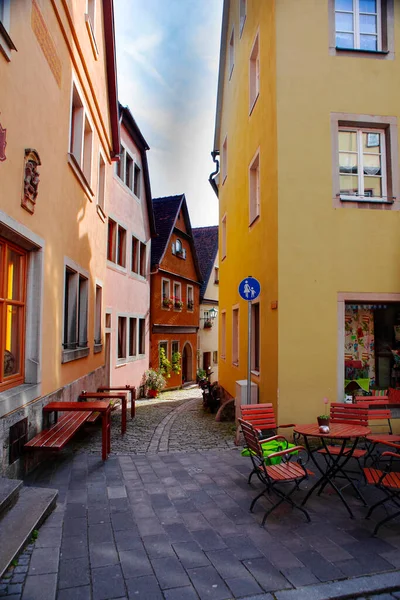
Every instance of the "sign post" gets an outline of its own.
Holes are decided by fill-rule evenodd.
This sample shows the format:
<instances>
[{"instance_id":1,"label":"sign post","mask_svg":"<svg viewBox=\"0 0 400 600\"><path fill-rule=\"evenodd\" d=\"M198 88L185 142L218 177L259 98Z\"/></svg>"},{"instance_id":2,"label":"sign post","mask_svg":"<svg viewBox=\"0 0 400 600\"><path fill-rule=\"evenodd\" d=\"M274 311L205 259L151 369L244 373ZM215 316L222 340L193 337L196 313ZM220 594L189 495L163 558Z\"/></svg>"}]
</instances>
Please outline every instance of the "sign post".
<instances>
[{"instance_id":1,"label":"sign post","mask_svg":"<svg viewBox=\"0 0 400 600\"><path fill-rule=\"evenodd\" d=\"M252 327L252 312L251 308L253 300L257 299L261 290L260 281L250 276L241 281L239 285L239 294L241 298L247 301L248 305L248 349L247 356L248 360L247 367L247 404L251 404L251 349Z\"/></svg>"}]
</instances>

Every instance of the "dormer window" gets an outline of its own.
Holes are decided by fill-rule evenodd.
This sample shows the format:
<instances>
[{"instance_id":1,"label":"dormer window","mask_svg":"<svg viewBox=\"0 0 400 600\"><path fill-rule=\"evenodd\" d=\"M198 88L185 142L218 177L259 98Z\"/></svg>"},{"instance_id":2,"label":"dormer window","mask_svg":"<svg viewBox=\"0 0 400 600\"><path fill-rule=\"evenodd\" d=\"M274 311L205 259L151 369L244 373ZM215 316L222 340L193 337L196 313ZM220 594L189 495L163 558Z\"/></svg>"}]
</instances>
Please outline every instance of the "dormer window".
<instances>
[{"instance_id":1,"label":"dormer window","mask_svg":"<svg viewBox=\"0 0 400 600\"><path fill-rule=\"evenodd\" d=\"M180 239L177 239L176 241L172 243L172 254L176 255L178 257L184 259L186 259L186 250L183 248L182 243Z\"/></svg>"},{"instance_id":2,"label":"dormer window","mask_svg":"<svg viewBox=\"0 0 400 600\"><path fill-rule=\"evenodd\" d=\"M180 240L178 239L177 238L175 246L176 252L177 254L182 253L182 244Z\"/></svg>"}]
</instances>

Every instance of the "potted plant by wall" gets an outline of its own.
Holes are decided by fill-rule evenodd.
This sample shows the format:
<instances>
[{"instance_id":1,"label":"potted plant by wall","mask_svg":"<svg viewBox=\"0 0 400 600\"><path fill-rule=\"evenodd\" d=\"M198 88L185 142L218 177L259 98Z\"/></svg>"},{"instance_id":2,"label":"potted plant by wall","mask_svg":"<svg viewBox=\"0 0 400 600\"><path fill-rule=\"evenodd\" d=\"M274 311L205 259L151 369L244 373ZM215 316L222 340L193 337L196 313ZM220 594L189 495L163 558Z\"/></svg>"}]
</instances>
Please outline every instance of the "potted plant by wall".
<instances>
[{"instance_id":1,"label":"potted plant by wall","mask_svg":"<svg viewBox=\"0 0 400 600\"><path fill-rule=\"evenodd\" d=\"M183 302L179 298L175 298L174 305L175 308L181 310L183 306Z\"/></svg>"},{"instance_id":2,"label":"potted plant by wall","mask_svg":"<svg viewBox=\"0 0 400 600\"><path fill-rule=\"evenodd\" d=\"M143 385L145 386L146 392L147 397L153 398L158 396L159 392L165 387L166 381L161 372L153 369L148 369L150 370L145 371L143 378Z\"/></svg>"},{"instance_id":3,"label":"potted plant by wall","mask_svg":"<svg viewBox=\"0 0 400 600\"><path fill-rule=\"evenodd\" d=\"M160 346L159 351L159 370L162 376L166 378L170 378L171 367L172 369L171 364L166 355L165 350L164 348Z\"/></svg>"},{"instance_id":4,"label":"potted plant by wall","mask_svg":"<svg viewBox=\"0 0 400 600\"><path fill-rule=\"evenodd\" d=\"M166 308L170 309L173 305L173 299L166 296L164 296L163 299L163 307Z\"/></svg>"},{"instance_id":5,"label":"potted plant by wall","mask_svg":"<svg viewBox=\"0 0 400 600\"><path fill-rule=\"evenodd\" d=\"M329 415L328 411L326 411L328 414L323 414L317 417L317 421L319 426L328 426L330 421L330 415ZM328 398L325 397L323 401L326 408L329 402Z\"/></svg>"},{"instance_id":6,"label":"potted plant by wall","mask_svg":"<svg viewBox=\"0 0 400 600\"><path fill-rule=\"evenodd\" d=\"M180 352L176 352L172 354L172 361L171 365L173 373L179 375L181 372L181 354Z\"/></svg>"},{"instance_id":7,"label":"potted plant by wall","mask_svg":"<svg viewBox=\"0 0 400 600\"><path fill-rule=\"evenodd\" d=\"M204 328L207 329L212 327L212 321L210 319L206 319L208 320L205 320L204 324Z\"/></svg>"}]
</instances>

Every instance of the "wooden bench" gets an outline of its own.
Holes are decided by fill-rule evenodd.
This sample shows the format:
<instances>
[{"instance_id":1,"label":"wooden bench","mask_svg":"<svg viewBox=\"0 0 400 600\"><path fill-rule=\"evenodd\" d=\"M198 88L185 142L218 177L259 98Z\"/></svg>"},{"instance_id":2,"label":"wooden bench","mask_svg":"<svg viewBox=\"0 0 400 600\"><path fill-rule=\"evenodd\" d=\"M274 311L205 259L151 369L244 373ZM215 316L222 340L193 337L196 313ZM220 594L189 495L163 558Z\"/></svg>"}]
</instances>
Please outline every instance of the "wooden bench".
<instances>
[{"instance_id":1,"label":"wooden bench","mask_svg":"<svg viewBox=\"0 0 400 600\"><path fill-rule=\"evenodd\" d=\"M60 417L56 423L48 428L44 429L27 443L25 444L25 448L36 449L61 450L68 442L83 424L90 418L94 411L85 411L83 412L75 413L71 412Z\"/></svg>"}]
</instances>

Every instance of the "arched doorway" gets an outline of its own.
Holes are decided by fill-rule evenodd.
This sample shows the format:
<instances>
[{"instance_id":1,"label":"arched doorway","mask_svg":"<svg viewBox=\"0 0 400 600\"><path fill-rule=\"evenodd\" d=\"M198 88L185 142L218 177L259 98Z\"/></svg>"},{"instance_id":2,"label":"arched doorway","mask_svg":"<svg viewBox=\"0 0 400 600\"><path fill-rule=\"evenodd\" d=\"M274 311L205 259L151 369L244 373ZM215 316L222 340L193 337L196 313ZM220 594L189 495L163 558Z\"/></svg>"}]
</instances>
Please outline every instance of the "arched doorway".
<instances>
[{"instance_id":1,"label":"arched doorway","mask_svg":"<svg viewBox=\"0 0 400 600\"><path fill-rule=\"evenodd\" d=\"M192 366L193 360L192 349L190 343L186 342L183 348L182 357L182 384L193 380Z\"/></svg>"}]
</instances>

